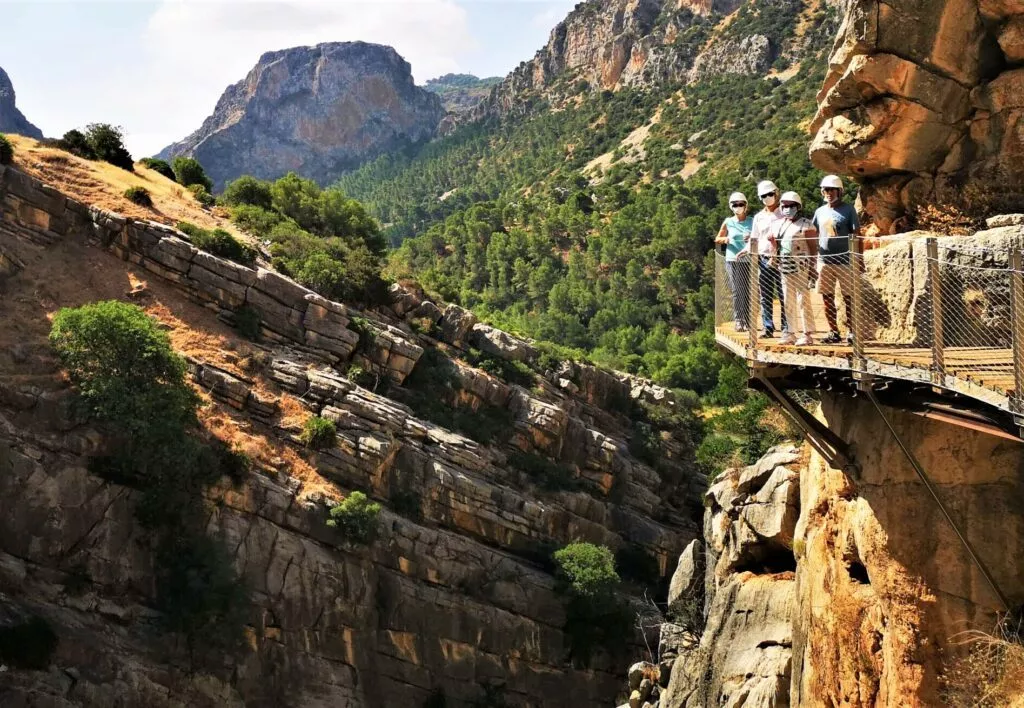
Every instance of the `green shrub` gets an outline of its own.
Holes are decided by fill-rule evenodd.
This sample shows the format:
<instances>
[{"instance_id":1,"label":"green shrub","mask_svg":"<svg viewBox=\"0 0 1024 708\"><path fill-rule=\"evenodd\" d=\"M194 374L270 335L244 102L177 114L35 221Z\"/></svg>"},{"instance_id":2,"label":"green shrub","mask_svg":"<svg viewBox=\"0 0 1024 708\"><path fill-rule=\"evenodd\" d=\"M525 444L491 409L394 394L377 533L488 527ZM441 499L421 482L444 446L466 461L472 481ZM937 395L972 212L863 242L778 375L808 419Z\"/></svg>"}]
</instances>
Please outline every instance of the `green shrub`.
<instances>
[{"instance_id":1,"label":"green shrub","mask_svg":"<svg viewBox=\"0 0 1024 708\"><path fill-rule=\"evenodd\" d=\"M302 443L314 449L319 450L331 447L334 443L336 438L336 426L334 422L328 419L317 416L313 416L305 422L300 438Z\"/></svg>"},{"instance_id":2,"label":"green shrub","mask_svg":"<svg viewBox=\"0 0 1024 708\"><path fill-rule=\"evenodd\" d=\"M244 231L258 238L269 239L275 227L282 223L283 217L276 212L252 205L242 204L232 208L231 213L232 219L237 226Z\"/></svg>"},{"instance_id":3,"label":"green shrub","mask_svg":"<svg viewBox=\"0 0 1024 708\"><path fill-rule=\"evenodd\" d=\"M156 434L148 426L155 423L176 431L193 421L198 398L185 381L185 361L172 350L167 333L139 307L118 301L105 301L74 308L62 308L55 314L49 338L89 414L102 421L114 422L126 427L131 434Z\"/></svg>"},{"instance_id":4,"label":"green shrub","mask_svg":"<svg viewBox=\"0 0 1024 708\"><path fill-rule=\"evenodd\" d=\"M50 660L58 645L59 639L47 621L36 614L26 621L11 625L0 627L0 664L19 669L32 670L44 670L48 668Z\"/></svg>"},{"instance_id":5,"label":"green shrub","mask_svg":"<svg viewBox=\"0 0 1024 708\"><path fill-rule=\"evenodd\" d=\"M136 204L148 208L153 208L153 203L149 192L146 188L139 186L134 186L127 189L124 193L124 197Z\"/></svg>"},{"instance_id":6,"label":"green shrub","mask_svg":"<svg viewBox=\"0 0 1024 708\"><path fill-rule=\"evenodd\" d=\"M188 186L188 189L193 195L196 201L203 207L213 207L216 203L216 198L202 185L195 184Z\"/></svg>"},{"instance_id":7,"label":"green shrub","mask_svg":"<svg viewBox=\"0 0 1024 708\"><path fill-rule=\"evenodd\" d=\"M85 134L75 128L66 132L61 139L56 142L56 146L60 149L64 150L82 158L92 160L97 159L97 156Z\"/></svg>"},{"instance_id":8,"label":"green shrub","mask_svg":"<svg viewBox=\"0 0 1024 708\"><path fill-rule=\"evenodd\" d=\"M222 229L207 230L190 223L182 221L177 223L177 229L186 234L195 246L214 255L231 260L245 266L252 266L257 260L258 252L255 248L240 241L228 232Z\"/></svg>"},{"instance_id":9,"label":"green shrub","mask_svg":"<svg viewBox=\"0 0 1024 708\"><path fill-rule=\"evenodd\" d=\"M164 160L156 158L147 157L140 160L140 161L144 166L173 181L175 180L175 175L169 163Z\"/></svg>"},{"instance_id":10,"label":"green shrub","mask_svg":"<svg viewBox=\"0 0 1024 708\"><path fill-rule=\"evenodd\" d=\"M102 160L128 171L134 171L134 161L123 143L123 129L104 123L94 123L88 125L85 132L85 139L96 159Z\"/></svg>"},{"instance_id":11,"label":"green shrub","mask_svg":"<svg viewBox=\"0 0 1024 708\"><path fill-rule=\"evenodd\" d=\"M273 198L271 188L271 183L248 176L243 176L228 183L221 196L222 203L232 206L248 205L271 211L273 207Z\"/></svg>"},{"instance_id":12,"label":"green shrub","mask_svg":"<svg viewBox=\"0 0 1024 708\"><path fill-rule=\"evenodd\" d=\"M13 145L4 135L0 134L0 165L5 165L9 164L13 161L14 151Z\"/></svg>"},{"instance_id":13,"label":"green shrub","mask_svg":"<svg viewBox=\"0 0 1024 708\"><path fill-rule=\"evenodd\" d=\"M247 305L243 305L234 311L234 315L235 329L246 338L252 341L259 341L261 334L261 316L259 311Z\"/></svg>"},{"instance_id":14,"label":"green shrub","mask_svg":"<svg viewBox=\"0 0 1024 708\"><path fill-rule=\"evenodd\" d=\"M506 382L528 388L532 386L536 377L534 371L523 362L506 360L496 356L483 353L474 348L470 348L465 357L469 363L494 376Z\"/></svg>"},{"instance_id":15,"label":"green shrub","mask_svg":"<svg viewBox=\"0 0 1024 708\"><path fill-rule=\"evenodd\" d=\"M379 504L370 501L364 493L355 490L341 502L330 510L330 519L326 522L329 527L338 529L346 538L356 542L366 544L371 542L375 537L378 526L378 519L381 508Z\"/></svg>"},{"instance_id":16,"label":"green shrub","mask_svg":"<svg viewBox=\"0 0 1024 708\"><path fill-rule=\"evenodd\" d=\"M208 192L212 192L213 186L213 182L206 174L202 166L195 158L180 156L175 158L172 163L172 168L177 182L186 187L190 187L193 185L200 185Z\"/></svg>"},{"instance_id":17,"label":"green shrub","mask_svg":"<svg viewBox=\"0 0 1024 708\"><path fill-rule=\"evenodd\" d=\"M553 553L558 570L558 576L574 595L595 599L608 597L616 588L620 579L615 569L615 559L610 549L586 542L575 542Z\"/></svg>"}]
</instances>

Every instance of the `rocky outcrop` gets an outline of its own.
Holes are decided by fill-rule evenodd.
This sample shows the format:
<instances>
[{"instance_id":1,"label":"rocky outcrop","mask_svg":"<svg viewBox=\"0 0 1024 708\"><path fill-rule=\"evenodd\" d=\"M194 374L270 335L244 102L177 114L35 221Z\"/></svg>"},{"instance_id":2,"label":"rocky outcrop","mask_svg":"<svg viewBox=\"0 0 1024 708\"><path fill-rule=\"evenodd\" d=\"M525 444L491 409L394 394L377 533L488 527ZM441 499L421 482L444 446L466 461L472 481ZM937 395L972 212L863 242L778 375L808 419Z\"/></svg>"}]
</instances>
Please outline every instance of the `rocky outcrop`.
<instances>
[{"instance_id":1,"label":"rocky outcrop","mask_svg":"<svg viewBox=\"0 0 1024 708\"><path fill-rule=\"evenodd\" d=\"M414 85L409 64L391 48L357 41L294 48L265 53L245 79L229 87L219 100L213 114L189 137L162 150L159 157L192 156L199 160L219 191L228 181L244 174L272 180L292 171L323 184L366 161L405 144L432 138L445 112L438 96Z\"/></svg>"},{"instance_id":2,"label":"rocky outcrop","mask_svg":"<svg viewBox=\"0 0 1024 708\"><path fill-rule=\"evenodd\" d=\"M520 64L468 115L472 118L507 115L525 111L537 100L557 100L578 93L581 86L591 91L612 90L632 86L645 86L682 81L697 81L723 74L760 74L766 72L788 37L767 37L756 32L713 29L716 21L741 6L737 0L702 0L682 3L675 0L595 0L580 4L552 31L547 44L530 60ZM803 6L796 0L780 0L767 5L772 13L799 13Z\"/></svg>"},{"instance_id":3,"label":"rocky outcrop","mask_svg":"<svg viewBox=\"0 0 1024 708\"><path fill-rule=\"evenodd\" d=\"M689 547L681 558L673 586L680 594L675 603L674 618L684 626L663 631L663 651L669 651L671 676L659 702L660 708L675 708L718 705L789 706L796 587L793 542L799 507L798 448L784 447L773 450L752 467L726 470L707 493L708 506L705 516L706 570L704 607L682 599L695 597L698 582L689 569L698 567L692 558L698 550Z\"/></svg>"},{"instance_id":4,"label":"rocky outcrop","mask_svg":"<svg viewBox=\"0 0 1024 708\"><path fill-rule=\"evenodd\" d=\"M174 230L87 207L11 168L0 168L0 238L5 296L0 305L7 322L43 288L55 307L111 297L153 297L177 318L216 340L217 356L241 347L228 326L244 307L259 314L262 342L250 345L256 370L232 368L209 352L188 355L189 372L214 415L230 418L276 452L263 468L235 488L218 487L209 492L209 531L225 540L254 592L245 650L196 673L180 647L154 632L152 560L133 514L135 491L90 473L88 459L102 448L104 437L75 419L41 327L31 325L12 352L0 350L0 491L8 505L0 523L0 630L21 617L42 616L60 639L49 668L40 671L8 667L0 684L0 703L78 706L134 705L259 706L420 706L441 693L450 707L469 708L489 690L501 692L507 706L604 705L618 685L608 656L600 652L587 670L567 664L566 607L546 564L552 548L577 539L640 549L654 559L663 576L698 529L664 500L690 493L669 459L658 472L630 455L624 418L592 399L539 380L535 390L513 385L457 360L457 346L451 345L459 394L450 404L468 410L507 410L507 441L484 444L422 418L398 395L428 348L442 345L386 312L358 311L318 296L272 270L246 268L198 250ZM308 474L286 460L290 451L311 467L328 490L360 489L385 505L380 540L368 547L354 545L326 526L325 492L308 493ZM529 472L512 463L515 453L544 457L571 471L573 486L544 492ZM300 442L303 417L316 413L335 422L338 436L330 447L313 452ZM454 341L468 350L473 324L464 312L445 308ZM347 376L353 365L390 381L393 398L369 390ZM411 318L429 311L421 294L395 292L392 307ZM83 277L45 284L35 271L50 261L56 272L80 272ZM485 331L501 345L493 355L514 358L525 343ZM639 658L638 638L623 637L624 655ZM597 369L576 380L596 380Z\"/></svg>"},{"instance_id":5,"label":"rocky outcrop","mask_svg":"<svg viewBox=\"0 0 1024 708\"><path fill-rule=\"evenodd\" d=\"M0 133L12 133L38 139L44 138L42 132L26 118L16 105L16 94L12 83L6 72L0 67Z\"/></svg>"},{"instance_id":6,"label":"rocky outcrop","mask_svg":"<svg viewBox=\"0 0 1024 708\"><path fill-rule=\"evenodd\" d=\"M812 162L822 170L853 175L862 183L861 203L880 231L889 234L914 207L928 203L946 204L974 212L1020 206L1019 188L1024 148L1016 127L1021 117L1024 72L1014 67L1024 50L1019 29L1022 10L1017 4L967 0L924 3L911 0L882 4L867 0L845 3L843 22L829 61L829 69L819 96L819 108L811 127L815 135L810 151Z\"/></svg>"}]
</instances>

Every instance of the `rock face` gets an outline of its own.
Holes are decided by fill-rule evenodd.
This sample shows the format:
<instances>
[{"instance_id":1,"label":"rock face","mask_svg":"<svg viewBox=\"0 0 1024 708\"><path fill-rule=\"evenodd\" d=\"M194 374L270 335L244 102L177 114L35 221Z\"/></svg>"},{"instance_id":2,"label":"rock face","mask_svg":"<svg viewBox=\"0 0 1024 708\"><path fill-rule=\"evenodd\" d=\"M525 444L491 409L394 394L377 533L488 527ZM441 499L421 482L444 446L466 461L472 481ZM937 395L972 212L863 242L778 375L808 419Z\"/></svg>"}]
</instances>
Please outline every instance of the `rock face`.
<instances>
[{"instance_id":1,"label":"rock face","mask_svg":"<svg viewBox=\"0 0 1024 708\"><path fill-rule=\"evenodd\" d=\"M447 706L470 708L494 691L508 707L605 706L618 687L610 656L600 651L588 670L567 663L566 606L545 563L552 548L581 538L617 549L635 545L654 560L663 576L699 529L666 499L685 498L705 480L688 480L670 456L657 471L629 454L628 426L602 392L632 393L614 374L591 367L561 372L570 385L559 387L538 377L530 390L454 360L459 395L450 405L475 411L494 406L506 412L507 440L485 444L426 420L398 400L403 384L437 342L384 311L356 311L315 294L271 270L246 268L198 250L176 230L87 207L12 168L0 167L0 313L9 326L0 342L0 493L6 502L0 520L0 630L32 614L46 618L59 642L48 669L4 668L0 704L80 706L422 706L442 693ZM189 326L190 343L208 336L217 344L188 355L189 371L215 419L233 419L274 455L237 487L210 490L208 531L224 540L254 593L246 621L247 649L194 673L181 646L154 632L153 565L145 534L133 517L135 491L89 472L89 460L104 444L103 435L70 415L70 391L57 373L39 297L54 307L125 296L129 287L160 304ZM325 525L327 495L357 488L385 506L379 540L370 546L353 544ZM520 361L529 343L476 329L469 313L448 307L436 324L454 358L473 336L495 341L492 356ZM256 371L229 365L242 344L227 325L243 305L260 314L261 342L251 354ZM514 453L541 457L571 471L573 488L544 492L530 473L512 463ZM336 422L337 438L330 448L312 451L300 441L303 417L315 414ZM440 316L440 309L413 292L395 289L391 306L409 318ZM392 398L365 388L346 375L354 365L388 385ZM621 640L622 659L629 664L644 656L639 635ZM637 396L672 395L636 380ZM82 278L47 278L41 270L83 273Z\"/></svg>"},{"instance_id":2,"label":"rock face","mask_svg":"<svg viewBox=\"0 0 1024 708\"><path fill-rule=\"evenodd\" d=\"M16 105L16 94L12 83L6 72L0 66L0 133L13 133L37 139L43 139L43 134L39 129L28 121Z\"/></svg>"},{"instance_id":3,"label":"rock face","mask_svg":"<svg viewBox=\"0 0 1024 708\"><path fill-rule=\"evenodd\" d=\"M1024 36L1021 31L1024 9L1017 3L959 0L926 3L910 0L881 4L868 0L844 3L844 18L829 61L829 69L819 96L819 109L811 127L815 135L810 151L813 164L827 171L854 175L862 184L862 205L883 233L893 233L894 222L916 206L932 201L976 210L1019 208L1024 145L1017 128L1023 107L1024 71L1014 67L1024 50Z\"/></svg>"},{"instance_id":4,"label":"rock face","mask_svg":"<svg viewBox=\"0 0 1024 708\"><path fill-rule=\"evenodd\" d=\"M741 0L596 0L579 4L551 33L547 44L530 60L521 64L491 91L491 95L470 114L473 119L526 111L535 100L556 100L576 94L583 83L590 91L599 91L677 81L696 81L723 74L761 74L767 71L789 37L768 37L749 31L714 30L715 21L739 8ZM797 15L804 7L798 0L776 0L765 4L767 11Z\"/></svg>"},{"instance_id":5,"label":"rock face","mask_svg":"<svg viewBox=\"0 0 1024 708\"><path fill-rule=\"evenodd\" d=\"M359 42L346 42L288 49L265 53L246 78L226 89L212 114L194 134L160 152L162 159L186 154L199 160L219 191L230 180L244 174L271 180L292 171L323 184L364 162L410 141L421 141L433 137L445 112L438 96L414 85L409 65L390 47Z\"/></svg>"},{"instance_id":6,"label":"rock face","mask_svg":"<svg viewBox=\"0 0 1024 708\"><path fill-rule=\"evenodd\" d=\"M673 637L671 677L659 704L663 708L722 705L769 706L789 705L796 585L796 564L792 548L799 506L798 448L776 448L750 468L727 470L709 490L705 524L707 559L704 610L691 604L681 611L691 627L704 627L698 643L691 634L670 632ZM685 551L679 568L690 565ZM703 611L707 618L693 616Z\"/></svg>"},{"instance_id":7,"label":"rock face","mask_svg":"<svg viewBox=\"0 0 1024 708\"><path fill-rule=\"evenodd\" d=\"M1024 689L998 654L975 664L966 658L973 645L963 640L965 630L992 632L1002 605L872 405L862 399L823 393L818 417L853 448L859 472L835 470L811 448L777 447L750 468L726 470L706 494L704 541L706 564L704 612L676 599L661 630L658 708L736 705L752 707L842 705L855 707L886 706L980 705L990 695L1001 696L1000 705L1019 705ZM1020 444L883 406L898 435L930 477L937 493L1012 608L1024 601L1024 565L1019 561L1024 539L1024 481L1019 474L1024 457ZM674 591L693 586L695 547L685 549L672 583Z\"/></svg>"}]
</instances>

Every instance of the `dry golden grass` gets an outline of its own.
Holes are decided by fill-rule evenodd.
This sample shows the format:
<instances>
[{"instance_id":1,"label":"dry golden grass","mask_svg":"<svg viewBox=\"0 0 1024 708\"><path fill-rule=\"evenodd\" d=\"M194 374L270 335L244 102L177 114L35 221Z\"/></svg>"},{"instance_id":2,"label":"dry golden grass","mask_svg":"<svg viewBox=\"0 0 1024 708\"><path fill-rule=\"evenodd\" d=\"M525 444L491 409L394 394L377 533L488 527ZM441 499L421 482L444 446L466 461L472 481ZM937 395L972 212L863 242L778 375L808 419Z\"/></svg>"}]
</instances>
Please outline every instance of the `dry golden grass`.
<instances>
[{"instance_id":1,"label":"dry golden grass","mask_svg":"<svg viewBox=\"0 0 1024 708\"><path fill-rule=\"evenodd\" d=\"M993 634L972 630L961 633L952 638L953 648L961 651L958 658L949 662L941 677L943 703L951 708L1024 708L1024 646L1020 643L1019 627L1012 626L1005 619L998 624Z\"/></svg>"},{"instance_id":2,"label":"dry golden grass","mask_svg":"<svg viewBox=\"0 0 1024 708\"><path fill-rule=\"evenodd\" d=\"M37 141L23 136L8 135L15 149L15 165L24 172L56 188L78 201L136 219L145 219L171 226L180 221L188 221L205 228L222 228L247 241L252 240L232 224L225 209L216 207L209 211L202 208L187 189L138 163L132 173L102 161L86 160L61 150L42 145ZM143 187L149 191L153 202L153 209L142 207L124 198L124 191L131 187Z\"/></svg>"}]
</instances>

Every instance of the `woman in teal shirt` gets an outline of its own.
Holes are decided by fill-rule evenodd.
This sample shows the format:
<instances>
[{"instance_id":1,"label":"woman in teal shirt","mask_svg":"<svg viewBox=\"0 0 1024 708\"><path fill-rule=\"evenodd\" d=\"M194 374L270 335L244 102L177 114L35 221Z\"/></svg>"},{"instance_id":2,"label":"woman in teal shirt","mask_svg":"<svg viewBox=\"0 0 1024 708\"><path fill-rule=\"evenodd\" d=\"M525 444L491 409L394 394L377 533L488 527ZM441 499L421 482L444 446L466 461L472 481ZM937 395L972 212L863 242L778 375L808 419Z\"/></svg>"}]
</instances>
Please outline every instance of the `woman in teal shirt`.
<instances>
[{"instance_id":1,"label":"woman in teal shirt","mask_svg":"<svg viewBox=\"0 0 1024 708\"><path fill-rule=\"evenodd\" d=\"M724 220L714 243L725 247L725 262L727 279L732 295L736 331L746 331L748 327L749 299L749 259L736 258L746 245L753 226L753 218L748 212L746 196L739 192L733 192L729 198L729 205L734 215Z\"/></svg>"}]
</instances>

